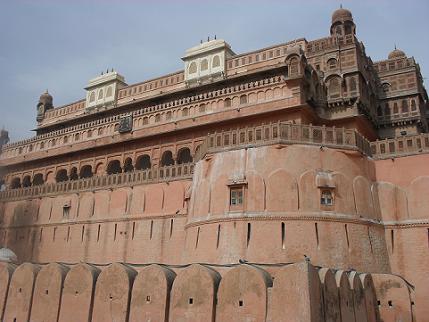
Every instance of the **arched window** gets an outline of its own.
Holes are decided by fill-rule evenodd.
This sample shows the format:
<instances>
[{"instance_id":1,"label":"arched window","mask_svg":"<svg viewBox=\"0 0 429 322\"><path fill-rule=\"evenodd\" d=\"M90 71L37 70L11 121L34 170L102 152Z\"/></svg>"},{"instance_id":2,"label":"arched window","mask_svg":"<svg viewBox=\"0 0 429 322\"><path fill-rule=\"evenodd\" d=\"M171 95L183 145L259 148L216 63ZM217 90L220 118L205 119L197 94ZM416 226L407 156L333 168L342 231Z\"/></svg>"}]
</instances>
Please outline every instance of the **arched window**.
<instances>
[{"instance_id":1,"label":"arched window","mask_svg":"<svg viewBox=\"0 0 429 322\"><path fill-rule=\"evenodd\" d=\"M408 106L408 101L404 99L403 101L402 99L402 103L401 112L404 113L405 113L409 111Z\"/></svg>"},{"instance_id":2,"label":"arched window","mask_svg":"<svg viewBox=\"0 0 429 322\"><path fill-rule=\"evenodd\" d=\"M337 68L337 60L334 58L332 58L328 60L327 63L328 63L328 67L329 69L333 69Z\"/></svg>"},{"instance_id":3,"label":"arched window","mask_svg":"<svg viewBox=\"0 0 429 322\"><path fill-rule=\"evenodd\" d=\"M224 107L231 107L231 99L230 98L226 98L224 101Z\"/></svg>"},{"instance_id":4,"label":"arched window","mask_svg":"<svg viewBox=\"0 0 429 322\"><path fill-rule=\"evenodd\" d=\"M143 120L143 125L147 125L149 122L149 121L148 117L144 117Z\"/></svg>"},{"instance_id":5,"label":"arched window","mask_svg":"<svg viewBox=\"0 0 429 322\"><path fill-rule=\"evenodd\" d=\"M397 101L396 103L395 101L393 109L393 113L396 114L399 112L398 107Z\"/></svg>"},{"instance_id":6,"label":"arched window","mask_svg":"<svg viewBox=\"0 0 429 322\"><path fill-rule=\"evenodd\" d=\"M88 130L87 133L87 137L90 138L92 137L92 130Z\"/></svg>"},{"instance_id":7,"label":"arched window","mask_svg":"<svg viewBox=\"0 0 429 322\"><path fill-rule=\"evenodd\" d=\"M240 98L240 105L245 104L247 104L247 95L241 95Z\"/></svg>"},{"instance_id":8,"label":"arched window","mask_svg":"<svg viewBox=\"0 0 429 322\"><path fill-rule=\"evenodd\" d=\"M111 97L113 94L113 90L112 86L109 86L106 93L106 97Z\"/></svg>"},{"instance_id":9,"label":"arched window","mask_svg":"<svg viewBox=\"0 0 429 322\"><path fill-rule=\"evenodd\" d=\"M33 180L33 186L43 185L44 183L43 174L39 173L38 173L34 175Z\"/></svg>"},{"instance_id":10,"label":"arched window","mask_svg":"<svg viewBox=\"0 0 429 322\"><path fill-rule=\"evenodd\" d=\"M30 187L31 185L31 177L28 175L24 177L22 183L22 187L27 188L25 187Z\"/></svg>"},{"instance_id":11,"label":"arched window","mask_svg":"<svg viewBox=\"0 0 429 322\"><path fill-rule=\"evenodd\" d=\"M289 64L289 69L290 75L294 75L298 74L298 68L299 62L297 57L294 57L290 59Z\"/></svg>"},{"instance_id":12,"label":"arched window","mask_svg":"<svg viewBox=\"0 0 429 322\"><path fill-rule=\"evenodd\" d=\"M171 110L170 112L169 110L166 114L166 120L171 120L172 116Z\"/></svg>"},{"instance_id":13,"label":"arched window","mask_svg":"<svg viewBox=\"0 0 429 322\"><path fill-rule=\"evenodd\" d=\"M189 115L189 109L187 108L183 108L182 112L182 116L185 117Z\"/></svg>"},{"instance_id":14,"label":"arched window","mask_svg":"<svg viewBox=\"0 0 429 322\"><path fill-rule=\"evenodd\" d=\"M416 102L413 98L411 101L411 109L412 111L416 111L417 109Z\"/></svg>"},{"instance_id":15,"label":"arched window","mask_svg":"<svg viewBox=\"0 0 429 322\"><path fill-rule=\"evenodd\" d=\"M149 155L145 154L138 157L136 163L136 170L143 170L150 169L151 167L151 161Z\"/></svg>"},{"instance_id":16,"label":"arched window","mask_svg":"<svg viewBox=\"0 0 429 322\"><path fill-rule=\"evenodd\" d=\"M200 113L204 113L206 110L206 105L205 104L201 104L199 107L199 111Z\"/></svg>"},{"instance_id":17,"label":"arched window","mask_svg":"<svg viewBox=\"0 0 429 322\"><path fill-rule=\"evenodd\" d=\"M177 158L177 163L180 164L190 163L194 160L193 159L189 148L183 148L179 150Z\"/></svg>"},{"instance_id":18,"label":"arched window","mask_svg":"<svg viewBox=\"0 0 429 322\"><path fill-rule=\"evenodd\" d=\"M94 91L90 93L89 103L90 102L91 103L95 101L95 92Z\"/></svg>"},{"instance_id":19,"label":"arched window","mask_svg":"<svg viewBox=\"0 0 429 322\"><path fill-rule=\"evenodd\" d=\"M66 169L62 169L58 171L56 175L56 182L61 182L68 181L69 179L67 174L67 170Z\"/></svg>"},{"instance_id":20,"label":"arched window","mask_svg":"<svg viewBox=\"0 0 429 322\"><path fill-rule=\"evenodd\" d=\"M75 167L73 167L70 172L70 180L77 180L79 179L77 171L77 168Z\"/></svg>"},{"instance_id":21,"label":"arched window","mask_svg":"<svg viewBox=\"0 0 429 322\"><path fill-rule=\"evenodd\" d=\"M21 188L21 182L20 178L13 178L11 182L10 187L12 189L16 189Z\"/></svg>"},{"instance_id":22,"label":"arched window","mask_svg":"<svg viewBox=\"0 0 429 322\"><path fill-rule=\"evenodd\" d=\"M122 169L120 165L120 161L118 160L113 160L111 161L110 161L107 167L107 174L112 175L110 174L115 174L123 172L122 171Z\"/></svg>"},{"instance_id":23,"label":"arched window","mask_svg":"<svg viewBox=\"0 0 429 322\"><path fill-rule=\"evenodd\" d=\"M103 135L103 128L102 127L98 129L98 134L99 136Z\"/></svg>"},{"instance_id":24,"label":"arched window","mask_svg":"<svg viewBox=\"0 0 429 322\"><path fill-rule=\"evenodd\" d=\"M127 158L125 161L124 166L124 172L132 172L134 169L134 167L132 163L132 159L131 158Z\"/></svg>"},{"instance_id":25,"label":"arched window","mask_svg":"<svg viewBox=\"0 0 429 322\"><path fill-rule=\"evenodd\" d=\"M74 137L75 141L78 141L80 138L80 134L78 133L76 133Z\"/></svg>"},{"instance_id":26,"label":"arched window","mask_svg":"<svg viewBox=\"0 0 429 322\"><path fill-rule=\"evenodd\" d=\"M156 114L155 117L155 122L157 122L157 123L161 121L161 115L160 114Z\"/></svg>"},{"instance_id":27,"label":"arched window","mask_svg":"<svg viewBox=\"0 0 429 322\"><path fill-rule=\"evenodd\" d=\"M201 71L205 71L208 70L208 61L207 59L203 59L201 62Z\"/></svg>"},{"instance_id":28,"label":"arched window","mask_svg":"<svg viewBox=\"0 0 429 322\"><path fill-rule=\"evenodd\" d=\"M171 151L165 151L162 156L161 161L161 166L169 166L174 165L174 161L173 156Z\"/></svg>"},{"instance_id":29,"label":"arched window","mask_svg":"<svg viewBox=\"0 0 429 322\"><path fill-rule=\"evenodd\" d=\"M377 109L377 116L382 116L383 114L381 106L378 106Z\"/></svg>"},{"instance_id":30,"label":"arched window","mask_svg":"<svg viewBox=\"0 0 429 322\"><path fill-rule=\"evenodd\" d=\"M388 103L385 104L384 113L386 115L390 115L391 113L390 108Z\"/></svg>"},{"instance_id":31,"label":"arched window","mask_svg":"<svg viewBox=\"0 0 429 322\"><path fill-rule=\"evenodd\" d=\"M350 77L349 86L351 93L352 91L356 91L357 90L357 86L356 81L354 77L352 77L351 79Z\"/></svg>"},{"instance_id":32,"label":"arched window","mask_svg":"<svg viewBox=\"0 0 429 322\"><path fill-rule=\"evenodd\" d=\"M193 74L197 72L197 67L196 62L191 62L191 64L189 66L189 74Z\"/></svg>"},{"instance_id":33,"label":"arched window","mask_svg":"<svg viewBox=\"0 0 429 322\"><path fill-rule=\"evenodd\" d=\"M332 98L338 98L340 95L340 79L337 77L334 78L333 77L329 83L329 96Z\"/></svg>"},{"instance_id":34,"label":"arched window","mask_svg":"<svg viewBox=\"0 0 429 322\"><path fill-rule=\"evenodd\" d=\"M104 93L102 89L101 88L98 94L98 100L103 99L103 95Z\"/></svg>"},{"instance_id":35,"label":"arched window","mask_svg":"<svg viewBox=\"0 0 429 322\"><path fill-rule=\"evenodd\" d=\"M336 27L336 34L340 36L342 35L342 29L340 25Z\"/></svg>"},{"instance_id":36,"label":"arched window","mask_svg":"<svg viewBox=\"0 0 429 322\"><path fill-rule=\"evenodd\" d=\"M212 66L213 68L221 66L220 65L220 57L217 55L213 57Z\"/></svg>"},{"instance_id":37,"label":"arched window","mask_svg":"<svg viewBox=\"0 0 429 322\"><path fill-rule=\"evenodd\" d=\"M80 178L89 178L93 176L92 167L91 165L86 165L82 167L80 171Z\"/></svg>"}]
</instances>

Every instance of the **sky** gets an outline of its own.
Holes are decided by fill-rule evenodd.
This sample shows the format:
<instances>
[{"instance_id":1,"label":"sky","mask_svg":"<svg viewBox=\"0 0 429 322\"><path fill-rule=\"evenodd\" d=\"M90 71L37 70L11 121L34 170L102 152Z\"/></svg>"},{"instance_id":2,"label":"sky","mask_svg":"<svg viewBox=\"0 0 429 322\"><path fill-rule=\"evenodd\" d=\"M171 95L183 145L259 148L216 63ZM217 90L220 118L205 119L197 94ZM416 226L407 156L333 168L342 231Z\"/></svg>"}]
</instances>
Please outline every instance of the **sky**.
<instances>
[{"instance_id":1,"label":"sky","mask_svg":"<svg viewBox=\"0 0 429 322\"><path fill-rule=\"evenodd\" d=\"M429 78L429 38L427 34L429 27L429 0L309 0L305 1L291 0L219 0L215 1L201 0L91 0L12 0L0 0L0 126L8 130L12 142L35 135L30 131L36 127L36 107L40 94L48 89L54 99L54 106L60 106L85 98L84 88L89 80L107 69L113 68L124 76L128 85L183 69L182 57L186 49L198 44L201 39L214 38L225 39L236 53L242 53L304 37L309 41L328 36L332 12L342 4L344 8L351 10L357 27L357 36L365 45L367 54L375 61L385 59L395 45L417 60L424 78Z\"/></svg>"}]
</instances>

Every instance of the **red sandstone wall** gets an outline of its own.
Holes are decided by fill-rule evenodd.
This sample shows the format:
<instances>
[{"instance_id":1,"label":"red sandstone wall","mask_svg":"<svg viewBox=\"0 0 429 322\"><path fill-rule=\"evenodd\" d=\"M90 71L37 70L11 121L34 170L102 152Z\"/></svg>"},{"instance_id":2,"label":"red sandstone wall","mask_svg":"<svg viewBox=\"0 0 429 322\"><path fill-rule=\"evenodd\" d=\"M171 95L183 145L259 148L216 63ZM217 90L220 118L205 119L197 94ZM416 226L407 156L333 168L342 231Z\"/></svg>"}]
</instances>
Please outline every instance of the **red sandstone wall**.
<instances>
[{"instance_id":1,"label":"red sandstone wall","mask_svg":"<svg viewBox=\"0 0 429 322\"><path fill-rule=\"evenodd\" d=\"M373 190L375 175L373 162L356 153L309 146L292 145L252 148L214 154L198 164L195 169L188 219L188 225L185 252L185 261L190 262L196 261L228 263L243 258L256 262L282 262L299 261L306 255L319 265L347 269L351 268L380 272L390 272L383 227L380 223L380 215L373 198ZM231 209L229 203L229 181L244 181L245 200L242 209ZM334 203L332 207L320 206L320 193L325 185L333 185Z\"/></svg>"},{"instance_id":2,"label":"red sandstone wall","mask_svg":"<svg viewBox=\"0 0 429 322\"><path fill-rule=\"evenodd\" d=\"M1 283L0 291L10 293L5 303L6 314L2 322L24 321L85 321L121 322L132 321L193 322L223 321L246 322L317 322L321 321L356 322L378 321L380 317L385 322L410 321L410 293L403 280L395 276L379 274L374 277L374 285L369 274L360 275L355 272L336 271L328 269L319 270L307 262L278 266L236 265L229 267L213 267L197 264L172 268L157 265L133 266L116 263L97 269L84 263L68 267L52 264L43 266L41 270L29 264L23 264L17 268L10 279L10 286ZM383 303L399 299L403 305L385 310ZM3 263L2 267L13 271L14 267ZM382 302L380 312L375 299ZM46 278L51 271L50 283ZM402 320L392 318L401 316ZM20 317L24 312L26 317Z\"/></svg>"},{"instance_id":3,"label":"red sandstone wall","mask_svg":"<svg viewBox=\"0 0 429 322\"><path fill-rule=\"evenodd\" d=\"M375 163L378 183L378 192L382 217L386 225L385 235L392 272L402 276L415 287L415 313L418 320L429 317L429 275L428 271L429 265L429 171L429 154L417 155L385 160L380 160Z\"/></svg>"}]
</instances>

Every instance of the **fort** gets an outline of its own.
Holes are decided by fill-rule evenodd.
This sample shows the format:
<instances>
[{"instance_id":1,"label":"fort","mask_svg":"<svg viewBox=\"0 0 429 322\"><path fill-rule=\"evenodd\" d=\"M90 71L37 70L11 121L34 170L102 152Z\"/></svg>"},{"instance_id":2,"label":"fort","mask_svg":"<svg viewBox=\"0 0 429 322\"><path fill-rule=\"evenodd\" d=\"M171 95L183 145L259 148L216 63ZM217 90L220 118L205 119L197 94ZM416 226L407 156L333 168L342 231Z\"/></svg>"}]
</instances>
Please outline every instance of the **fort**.
<instances>
[{"instance_id":1,"label":"fort","mask_svg":"<svg viewBox=\"0 0 429 322\"><path fill-rule=\"evenodd\" d=\"M88 82L85 99L57 108L49 91L42 94L37 105L37 128L35 137L10 144L6 130L0 132L0 259L0 315L3 322L135 322L224 322L314 322L319 321L352 322L429 322L429 159L428 98L417 62L396 47L384 61L373 62L357 36L351 11L341 8L334 11L328 37L311 41L302 38L239 55L222 39L209 40L187 50L183 56L184 70L129 86L117 71L109 70Z\"/></svg>"}]
</instances>

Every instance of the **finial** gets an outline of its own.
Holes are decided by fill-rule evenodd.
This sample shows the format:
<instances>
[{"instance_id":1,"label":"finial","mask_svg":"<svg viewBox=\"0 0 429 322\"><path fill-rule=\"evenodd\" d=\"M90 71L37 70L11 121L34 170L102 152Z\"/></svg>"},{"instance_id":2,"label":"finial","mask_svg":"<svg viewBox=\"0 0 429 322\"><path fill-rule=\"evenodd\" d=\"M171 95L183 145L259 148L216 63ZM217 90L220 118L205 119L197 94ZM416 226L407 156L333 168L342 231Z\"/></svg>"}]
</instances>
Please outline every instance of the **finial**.
<instances>
[{"instance_id":1,"label":"finial","mask_svg":"<svg viewBox=\"0 0 429 322\"><path fill-rule=\"evenodd\" d=\"M101 75L103 75L103 71L102 70Z\"/></svg>"},{"instance_id":2,"label":"finial","mask_svg":"<svg viewBox=\"0 0 429 322\"><path fill-rule=\"evenodd\" d=\"M216 34L215 34L214 38L216 41L217 37Z\"/></svg>"},{"instance_id":3,"label":"finial","mask_svg":"<svg viewBox=\"0 0 429 322\"><path fill-rule=\"evenodd\" d=\"M396 42L394 45L394 49L396 50L397 49Z\"/></svg>"},{"instance_id":4,"label":"finial","mask_svg":"<svg viewBox=\"0 0 429 322\"><path fill-rule=\"evenodd\" d=\"M200 44L204 43L203 42L202 38L200 41Z\"/></svg>"},{"instance_id":5,"label":"finial","mask_svg":"<svg viewBox=\"0 0 429 322\"><path fill-rule=\"evenodd\" d=\"M210 37L208 35L207 42L211 41L210 40Z\"/></svg>"},{"instance_id":6,"label":"finial","mask_svg":"<svg viewBox=\"0 0 429 322\"><path fill-rule=\"evenodd\" d=\"M344 8L343 7L341 2L340 5L340 9Z\"/></svg>"},{"instance_id":7,"label":"finial","mask_svg":"<svg viewBox=\"0 0 429 322\"><path fill-rule=\"evenodd\" d=\"M106 73L109 73L108 67L106 70Z\"/></svg>"},{"instance_id":8,"label":"finial","mask_svg":"<svg viewBox=\"0 0 429 322\"><path fill-rule=\"evenodd\" d=\"M111 72L115 71L113 70L115 69L111 68Z\"/></svg>"},{"instance_id":9,"label":"finial","mask_svg":"<svg viewBox=\"0 0 429 322\"><path fill-rule=\"evenodd\" d=\"M47 94L49 94L48 89L46 89L45 92Z\"/></svg>"}]
</instances>

